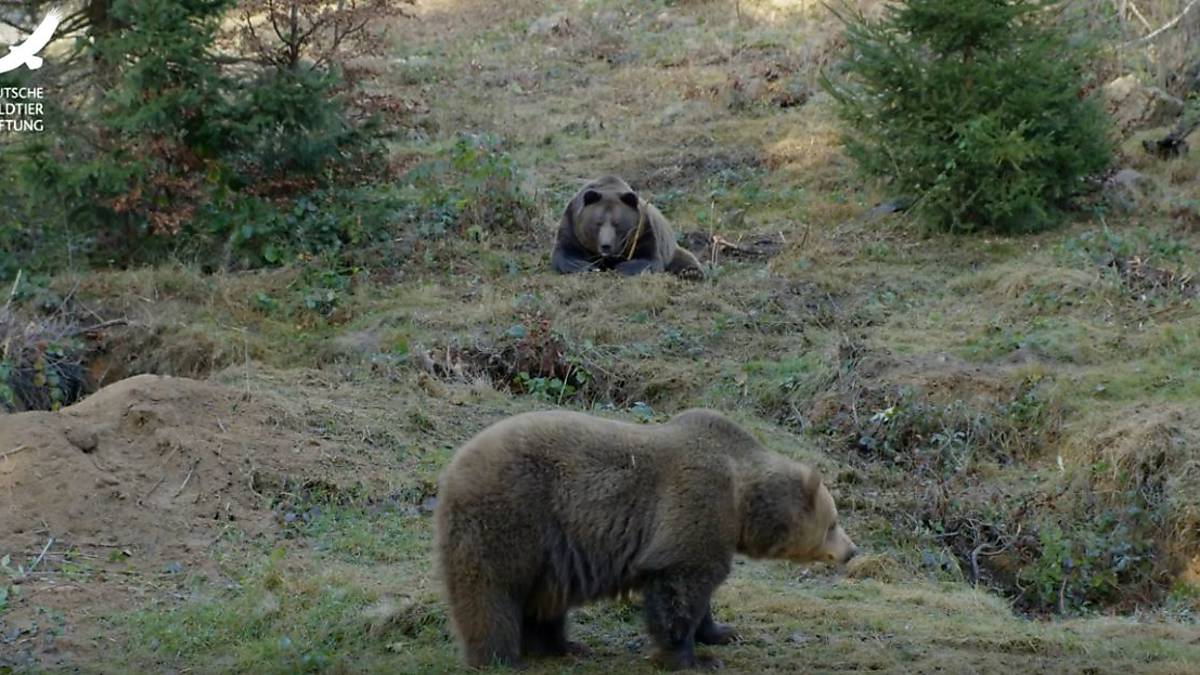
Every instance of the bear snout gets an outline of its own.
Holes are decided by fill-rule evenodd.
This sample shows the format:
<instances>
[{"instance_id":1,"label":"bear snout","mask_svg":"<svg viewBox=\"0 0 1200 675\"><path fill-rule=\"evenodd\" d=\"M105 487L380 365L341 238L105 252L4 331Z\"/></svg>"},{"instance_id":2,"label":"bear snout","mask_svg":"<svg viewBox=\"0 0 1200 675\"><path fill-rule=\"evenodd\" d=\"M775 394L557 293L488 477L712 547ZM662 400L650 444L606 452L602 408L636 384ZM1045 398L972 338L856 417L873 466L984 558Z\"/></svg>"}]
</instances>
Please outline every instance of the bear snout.
<instances>
[{"instance_id":1,"label":"bear snout","mask_svg":"<svg viewBox=\"0 0 1200 675\"><path fill-rule=\"evenodd\" d=\"M851 560L859 555L861 551L857 546L852 544L848 549L839 564L846 564Z\"/></svg>"},{"instance_id":2,"label":"bear snout","mask_svg":"<svg viewBox=\"0 0 1200 675\"><path fill-rule=\"evenodd\" d=\"M617 237L616 228L610 223L606 223L598 230L596 243L599 253L606 258L610 257L614 254Z\"/></svg>"},{"instance_id":3,"label":"bear snout","mask_svg":"<svg viewBox=\"0 0 1200 675\"><path fill-rule=\"evenodd\" d=\"M831 531L824 550L827 562L837 565L844 565L860 553L860 549L852 540L840 525Z\"/></svg>"}]
</instances>

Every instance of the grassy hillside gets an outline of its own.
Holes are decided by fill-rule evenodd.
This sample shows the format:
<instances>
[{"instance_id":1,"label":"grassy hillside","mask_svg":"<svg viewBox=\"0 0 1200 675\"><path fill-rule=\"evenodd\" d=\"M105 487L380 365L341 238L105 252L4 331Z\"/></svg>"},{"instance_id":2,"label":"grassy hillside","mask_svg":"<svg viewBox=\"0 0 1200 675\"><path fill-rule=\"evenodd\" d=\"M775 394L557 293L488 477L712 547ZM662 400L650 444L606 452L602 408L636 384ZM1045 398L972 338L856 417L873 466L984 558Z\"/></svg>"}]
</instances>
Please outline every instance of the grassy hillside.
<instances>
[{"instance_id":1,"label":"grassy hillside","mask_svg":"<svg viewBox=\"0 0 1200 675\"><path fill-rule=\"evenodd\" d=\"M1059 230L1025 237L930 235L903 215L870 211L891 196L861 182L839 149L838 127L816 77L842 47L836 25L820 5L768 1L651 3L423 0L414 19L397 23L384 87L404 95L412 114L392 150L402 178L376 189L422 204L467 203L463 223L397 221L394 240L373 249L256 272L209 275L182 263L122 272L67 273L31 282L16 303L20 312L73 299L100 318L127 317L131 324L92 344L91 371L108 379L149 372L199 377L236 393L203 415L213 435L235 422L247 424L244 446L286 453L276 434L321 448L300 481L250 489L275 526L252 534L233 524L184 557L166 561L69 542L42 558L41 575L0 601L0 665L112 672L459 672L432 568L430 506L438 474L459 442L507 414L556 406L651 422L696 405L725 410L773 449L820 466L831 481L849 533L869 553L844 572L741 560L715 599L718 618L740 628L741 642L715 651L730 672L1193 672L1200 659L1200 317L1196 307L1200 210L1194 196L1200 156L1159 163L1140 152L1141 134L1127 139L1119 164L1149 176L1153 192L1133 211L1114 209L1099 195ZM693 240L715 235L760 253L707 249L708 279L554 275L548 267L552 234L563 205L584 179L608 173L623 176ZM573 631L597 653L585 660L534 662L533 672L651 672L637 604L605 603L574 612ZM46 535L33 532L7 564L28 569ZM188 487L186 466L165 485ZM496 211L521 215L514 223L489 217Z\"/></svg>"}]
</instances>

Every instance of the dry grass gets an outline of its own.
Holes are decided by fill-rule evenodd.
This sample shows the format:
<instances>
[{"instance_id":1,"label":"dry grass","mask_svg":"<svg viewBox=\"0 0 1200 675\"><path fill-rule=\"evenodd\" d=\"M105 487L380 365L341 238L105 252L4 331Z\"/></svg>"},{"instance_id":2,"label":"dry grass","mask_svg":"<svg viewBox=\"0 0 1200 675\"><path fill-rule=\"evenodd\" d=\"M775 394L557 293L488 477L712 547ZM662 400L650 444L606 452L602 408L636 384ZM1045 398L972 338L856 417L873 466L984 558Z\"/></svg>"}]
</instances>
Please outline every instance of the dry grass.
<instances>
[{"instance_id":1,"label":"dry grass","mask_svg":"<svg viewBox=\"0 0 1200 675\"><path fill-rule=\"evenodd\" d=\"M1150 509L1161 509L1163 520L1156 534L1165 556L1160 563L1170 575L1183 574L1200 554L1200 429L1193 406L1165 405L1150 407L1131 407L1117 412L1105 428L1072 454L1071 459L1092 468L1092 479L1099 494L1119 506L1129 503L1130 492L1140 494Z\"/></svg>"}]
</instances>

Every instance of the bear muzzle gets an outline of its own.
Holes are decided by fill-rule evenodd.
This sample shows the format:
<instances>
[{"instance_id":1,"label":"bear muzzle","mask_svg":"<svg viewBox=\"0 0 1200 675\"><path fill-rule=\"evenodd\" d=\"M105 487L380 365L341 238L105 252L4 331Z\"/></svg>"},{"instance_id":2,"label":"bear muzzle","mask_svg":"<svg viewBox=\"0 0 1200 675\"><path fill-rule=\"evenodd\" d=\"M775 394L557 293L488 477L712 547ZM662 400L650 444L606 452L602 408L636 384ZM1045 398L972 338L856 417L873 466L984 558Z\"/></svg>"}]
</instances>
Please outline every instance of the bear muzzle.
<instances>
[{"instance_id":1,"label":"bear muzzle","mask_svg":"<svg viewBox=\"0 0 1200 675\"><path fill-rule=\"evenodd\" d=\"M604 258L611 258L617 254L616 246L617 242L617 234L616 229L612 224L606 223L598 230L596 243L598 251Z\"/></svg>"},{"instance_id":2,"label":"bear muzzle","mask_svg":"<svg viewBox=\"0 0 1200 675\"><path fill-rule=\"evenodd\" d=\"M830 534L826 541L825 552L825 561L842 566L859 554L860 550L841 526L837 526Z\"/></svg>"},{"instance_id":3,"label":"bear muzzle","mask_svg":"<svg viewBox=\"0 0 1200 675\"><path fill-rule=\"evenodd\" d=\"M861 550L855 545L852 544L838 563L844 565L854 558L861 554Z\"/></svg>"}]
</instances>

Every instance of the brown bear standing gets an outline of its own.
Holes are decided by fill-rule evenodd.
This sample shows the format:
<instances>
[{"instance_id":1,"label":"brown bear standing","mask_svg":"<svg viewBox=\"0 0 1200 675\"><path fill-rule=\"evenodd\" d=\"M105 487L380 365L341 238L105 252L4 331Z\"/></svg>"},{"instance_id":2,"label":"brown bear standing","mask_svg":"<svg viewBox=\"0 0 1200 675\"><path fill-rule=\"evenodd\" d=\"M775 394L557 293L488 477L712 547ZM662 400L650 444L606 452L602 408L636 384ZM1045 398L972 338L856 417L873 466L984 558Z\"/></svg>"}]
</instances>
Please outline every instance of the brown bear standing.
<instances>
[{"instance_id":1,"label":"brown bear standing","mask_svg":"<svg viewBox=\"0 0 1200 675\"><path fill-rule=\"evenodd\" d=\"M519 664L523 655L561 655L586 649L567 640L567 610L592 600L641 589L647 629L656 646L655 660L667 669L721 665L714 659L696 656L694 644L724 644L732 638L732 629L714 622L709 604L711 595L729 574L734 554L792 560L846 562L857 549L837 522L836 508L817 471L765 449L747 433L716 412L693 409L659 425L634 425L567 411L536 412L511 417L484 430L460 448L442 476L435 516L437 557L454 627L469 665Z\"/></svg>"},{"instance_id":2,"label":"brown bear standing","mask_svg":"<svg viewBox=\"0 0 1200 675\"><path fill-rule=\"evenodd\" d=\"M702 266L692 253L677 246L674 234L667 220L657 208L641 199L621 178L607 176L589 183L568 203L560 225L552 258L553 269L564 274L587 271L614 270L629 276L645 272L671 272L690 279L703 277Z\"/></svg>"}]
</instances>

